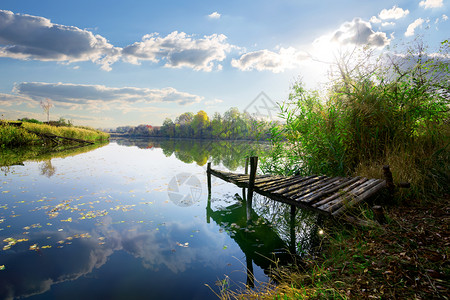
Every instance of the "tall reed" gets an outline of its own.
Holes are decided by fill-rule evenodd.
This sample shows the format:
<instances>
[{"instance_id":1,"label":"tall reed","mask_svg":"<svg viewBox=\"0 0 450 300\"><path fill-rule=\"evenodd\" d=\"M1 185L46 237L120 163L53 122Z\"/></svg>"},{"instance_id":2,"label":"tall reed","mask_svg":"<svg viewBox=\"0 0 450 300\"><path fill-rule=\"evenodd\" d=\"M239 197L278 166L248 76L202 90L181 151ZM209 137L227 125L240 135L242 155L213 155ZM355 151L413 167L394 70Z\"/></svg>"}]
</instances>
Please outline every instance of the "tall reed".
<instances>
[{"instance_id":1,"label":"tall reed","mask_svg":"<svg viewBox=\"0 0 450 300\"><path fill-rule=\"evenodd\" d=\"M281 104L281 117L285 120L285 124L273 130L274 152L264 160L263 167L268 171L290 174L360 175L374 177L382 177L381 167L385 164L391 164L395 180L400 181L407 181L413 184L410 194L432 197L437 193L448 192L450 158L449 143L450 122L449 111L450 99L449 94L450 88L449 63L439 57L448 57L449 42L441 46L441 56L427 54L423 47L419 47L402 56L398 55L389 58L383 57L374 60L371 55L363 51L362 57L343 57L337 64L337 71L328 90L326 99L322 99L317 92L306 90L301 82L294 84L288 100Z\"/></svg>"}]
</instances>

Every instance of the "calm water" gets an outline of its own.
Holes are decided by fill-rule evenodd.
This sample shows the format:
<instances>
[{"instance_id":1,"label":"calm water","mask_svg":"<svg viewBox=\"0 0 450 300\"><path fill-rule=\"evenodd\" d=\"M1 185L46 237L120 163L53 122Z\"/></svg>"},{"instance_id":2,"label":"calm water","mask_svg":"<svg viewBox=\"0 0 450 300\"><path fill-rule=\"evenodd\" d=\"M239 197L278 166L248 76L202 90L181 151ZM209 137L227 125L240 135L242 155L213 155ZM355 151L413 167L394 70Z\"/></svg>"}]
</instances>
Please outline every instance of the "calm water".
<instances>
[{"instance_id":1,"label":"calm water","mask_svg":"<svg viewBox=\"0 0 450 300\"><path fill-rule=\"evenodd\" d=\"M118 140L100 148L50 155L20 153L20 157L3 154L0 179L0 262L0 299L26 297L36 299L217 299L211 289L218 291L220 281L233 289L242 288L249 279L247 269L254 274L256 283L267 281L266 272L270 265L268 258L274 251L283 261L287 247L301 254L308 250L316 228L305 220L314 220L315 216L297 212L297 229L294 233L289 225L289 208L282 205L275 205L259 196L254 202L251 222L247 221L245 206L241 201L242 189L213 177L212 198L208 205L205 168L207 161L213 161L214 168L242 171L242 156L258 153L256 145L229 143L162 140ZM31 156L37 159L21 161Z\"/></svg>"}]
</instances>

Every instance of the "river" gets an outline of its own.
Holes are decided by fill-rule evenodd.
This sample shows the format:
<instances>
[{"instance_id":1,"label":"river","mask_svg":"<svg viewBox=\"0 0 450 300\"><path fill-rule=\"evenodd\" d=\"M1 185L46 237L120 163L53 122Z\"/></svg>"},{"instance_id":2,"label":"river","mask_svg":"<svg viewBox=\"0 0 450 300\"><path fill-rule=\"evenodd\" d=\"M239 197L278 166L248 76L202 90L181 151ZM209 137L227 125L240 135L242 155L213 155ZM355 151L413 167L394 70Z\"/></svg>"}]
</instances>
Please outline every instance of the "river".
<instances>
[{"instance_id":1,"label":"river","mask_svg":"<svg viewBox=\"0 0 450 300\"><path fill-rule=\"evenodd\" d=\"M206 181L206 161L212 161L214 168L242 172L245 155L257 155L268 146L249 142L220 142L185 140L141 140L119 139L102 146L50 154L22 151L2 152L0 176L0 298L61 299L217 299L216 293L225 288L235 290L269 281L268 272L274 252L281 261L287 260L289 250L301 256L311 248L311 237L317 229L314 221L316 216L299 210L295 220L295 232L289 225L289 207L255 195L251 221L246 219L246 211L242 199L242 189L213 177L211 196L208 200Z\"/></svg>"}]
</instances>

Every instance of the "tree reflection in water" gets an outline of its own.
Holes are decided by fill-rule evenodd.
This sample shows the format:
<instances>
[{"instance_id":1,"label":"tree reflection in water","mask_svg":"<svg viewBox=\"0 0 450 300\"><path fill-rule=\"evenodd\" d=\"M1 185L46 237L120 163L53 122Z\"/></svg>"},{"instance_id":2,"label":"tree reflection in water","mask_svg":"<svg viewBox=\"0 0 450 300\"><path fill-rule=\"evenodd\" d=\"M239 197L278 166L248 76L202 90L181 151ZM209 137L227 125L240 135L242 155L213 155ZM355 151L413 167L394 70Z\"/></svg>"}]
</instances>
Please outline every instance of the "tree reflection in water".
<instances>
[{"instance_id":1,"label":"tree reflection in water","mask_svg":"<svg viewBox=\"0 0 450 300\"><path fill-rule=\"evenodd\" d=\"M112 139L120 145L129 146L136 146L142 149L148 149L161 148L166 157L173 155L182 162L187 163L196 163L200 166L204 165L209 161L216 165L222 164L230 170L235 170L239 167L243 167L245 161L244 157L260 154L268 150L270 145L266 143L261 143L253 141L224 141L206 140L184 139L160 139L156 138L148 139L119 139Z\"/></svg>"}]
</instances>

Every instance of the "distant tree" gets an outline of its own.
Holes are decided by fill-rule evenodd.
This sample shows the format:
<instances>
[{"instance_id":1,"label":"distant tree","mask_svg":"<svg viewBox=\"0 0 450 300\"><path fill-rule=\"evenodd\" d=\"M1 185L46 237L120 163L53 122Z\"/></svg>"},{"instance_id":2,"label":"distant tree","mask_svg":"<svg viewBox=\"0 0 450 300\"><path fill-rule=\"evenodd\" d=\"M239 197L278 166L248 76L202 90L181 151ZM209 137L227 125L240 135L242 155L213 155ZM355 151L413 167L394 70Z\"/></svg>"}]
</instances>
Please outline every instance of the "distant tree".
<instances>
[{"instance_id":1,"label":"distant tree","mask_svg":"<svg viewBox=\"0 0 450 300\"><path fill-rule=\"evenodd\" d=\"M200 110L194 117L194 118L191 124L194 131L195 136L198 137L202 137L204 132L208 128L210 123L209 118L206 112L202 110Z\"/></svg>"}]
</instances>

